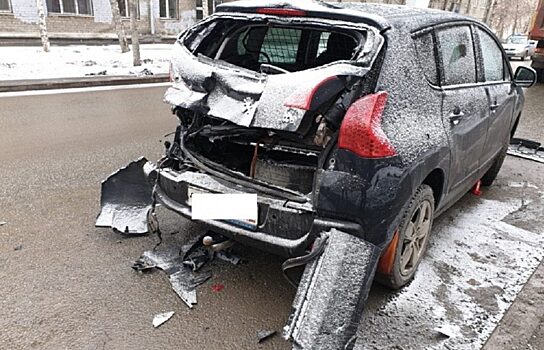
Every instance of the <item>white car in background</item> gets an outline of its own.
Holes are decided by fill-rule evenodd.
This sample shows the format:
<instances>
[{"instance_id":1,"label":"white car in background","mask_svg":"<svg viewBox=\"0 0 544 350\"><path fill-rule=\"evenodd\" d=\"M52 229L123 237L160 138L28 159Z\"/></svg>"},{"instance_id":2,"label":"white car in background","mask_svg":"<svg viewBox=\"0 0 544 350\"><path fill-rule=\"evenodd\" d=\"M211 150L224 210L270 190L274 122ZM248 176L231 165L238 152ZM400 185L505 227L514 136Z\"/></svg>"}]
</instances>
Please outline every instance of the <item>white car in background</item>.
<instances>
[{"instance_id":1,"label":"white car in background","mask_svg":"<svg viewBox=\"0 0 544 350\"><path fill-rule=\"evenodd\" d=\"M528 36L524 35L511 35L503 45L505 51L508 58L519 57L522 61L529 58L533 55L535 49L535 45L529 40Z\"/></svg>"}]
</instances>

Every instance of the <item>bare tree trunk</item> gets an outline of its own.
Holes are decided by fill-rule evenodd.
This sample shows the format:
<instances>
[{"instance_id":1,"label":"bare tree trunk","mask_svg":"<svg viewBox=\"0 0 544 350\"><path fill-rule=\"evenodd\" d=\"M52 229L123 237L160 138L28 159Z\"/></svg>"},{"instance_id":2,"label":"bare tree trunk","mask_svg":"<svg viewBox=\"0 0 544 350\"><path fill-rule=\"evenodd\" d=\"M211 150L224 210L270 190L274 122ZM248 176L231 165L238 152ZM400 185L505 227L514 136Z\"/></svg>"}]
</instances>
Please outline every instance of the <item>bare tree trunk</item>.
<instances>
[{"instance_id":1,"label":"bare tree trunk","mask_svg":"<svg viewBox=\"0 0 544 350\"><path fill-rule=\"evenodd\" d=\"M44 4L43 0L36 0L38 14L39 20L39 28L42 45L44 52L49 52L50 50L50 44L48 36L46 21L46 18L44 8Z\"/></svg>"},{"instance_id":2,"label":"bare tree trunk","mask_svg":"<svg viewBox=\"0 0 544 350\"><path fill-rule=\"evenodd\" d=\"M472 1L470 0L467 1L466 11L466 15L471 15L472 5Z\"/></svg>"},{"instance_id":3,"label":"bare tree trunk","mask_svg":"<svg viewBox=\"0 0 544 350\"><path fill-rule=\"evenodd\" d=\"M493 13L494 13L497 2L496 0L487 0L487 4L486 9L484 15L484 22L490 26L491 26L491 23L490 23Z\"/></svg>"},{"instance_id":4,"label":"bare tree trunk","mask_svg":"<svg viewBox=\"0 0 544 350\"><path fill-rule=\"evenodd\" d=\"M110 0L111 9L112 11L112 15L115 27L115 30L117 34L122 53L130 51L125 31L122 23L118 4L116 0Z\"/></svg>"},{"instance_id":5,"label":"bare tree trunk","mask_svg":"<svg viewBox=\"0 0 544 350\"><path fill-rule=\"evenodd\" d=\"M137 0L130 0L130 12L131 34L131 39L133 55L133 66L140 66L141 64L140 55L139 36L137 20L136 18L137 14Z\"/></svg>"}]
</instances>

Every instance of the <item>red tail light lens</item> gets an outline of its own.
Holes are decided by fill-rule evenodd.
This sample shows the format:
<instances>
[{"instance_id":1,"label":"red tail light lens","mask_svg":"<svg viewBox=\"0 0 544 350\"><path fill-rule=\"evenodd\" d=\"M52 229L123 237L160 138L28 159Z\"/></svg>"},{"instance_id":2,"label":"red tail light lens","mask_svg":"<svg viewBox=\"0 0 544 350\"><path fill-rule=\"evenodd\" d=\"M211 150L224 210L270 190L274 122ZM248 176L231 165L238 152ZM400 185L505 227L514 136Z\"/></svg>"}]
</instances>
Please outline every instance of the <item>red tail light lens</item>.
<instances>
[{"instance_id":1,"label":"red tail light lens","mask_svg":"<svg viewBox=\"0 0 544 350\"><path fill-rule=\"evenodd\" d=\"M306 12L302 10L286 8L260 8L255 11L258 12L256 13L269 15L284 16L302 17L306 16Z\"/></svg>"},{"instance_id":2,"label":"red tail light lens","mask_svg":"<svg viewBox=\"0 0 544 350\"><path fill-rule=\"evenodd\" d=\"M351 105L348 109L342 122L340 129L338 143L338 148L349 150L362 157L367 158L379 158L390 157L396 155L396 151L381 128L381 120L388 96L387 92L378 92L378 93L362 97Z\"/></svg>"}]
</instances>

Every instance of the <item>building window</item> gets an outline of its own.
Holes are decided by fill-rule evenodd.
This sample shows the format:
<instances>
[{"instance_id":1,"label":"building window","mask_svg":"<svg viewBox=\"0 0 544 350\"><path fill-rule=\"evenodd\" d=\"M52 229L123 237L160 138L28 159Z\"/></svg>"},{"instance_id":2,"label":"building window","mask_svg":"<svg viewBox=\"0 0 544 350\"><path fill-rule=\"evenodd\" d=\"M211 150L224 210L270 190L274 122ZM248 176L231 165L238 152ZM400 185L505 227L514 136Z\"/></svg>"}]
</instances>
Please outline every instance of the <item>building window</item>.
<instances>
[{"instance_id":1,"label":"building window","mask_svg":"<svg viewBox=\"0 0 544 350\"><path fill-rule=\"evenodd\" d=\"M48 12L52 13L67 14L92 15L92 9L91 0L46 0L46 4Z\"/></svg>"},{"instance_id":2,"label":"building window","mask_svg":"<svg viewBox=\"0 0 544 350\"><path fill-rule=\"evenodd\" d=\"M0 12L5 12L3 11L9 12L11 11L10 2L9 0L0 0Z\"/></svg>"},{"instance_id":3,"label":"building window","mask_svg":"<svg viewBox=\"0 0 544 350\"><path fill-rule=\"evenodd\" d=\"M203 4L202 0L196 0L196 19L197 21L203 19Z\"/></svg>"},{"instance_id":4,"label":"building window","mask_svg":"<svg viewBox=\"0 0 544 350\"><path fill-rule=\"evenodd\" d=\"M178 0L159 0L159 6L160 18L175 19L179 18L178 17Z\"/></svg>"},{"instance_id":5,"label":"building window","mask_svg":"<svg viewBox=\"0 0 544 350\"><path fill-rule=\"evenodd\" d=\"M121 17L130 17L130 6L131 0L117 0L120 13ZM139 6L139 1L136 1L136 16L139 20L140 17Z\"/></svg>"}]
</instances>

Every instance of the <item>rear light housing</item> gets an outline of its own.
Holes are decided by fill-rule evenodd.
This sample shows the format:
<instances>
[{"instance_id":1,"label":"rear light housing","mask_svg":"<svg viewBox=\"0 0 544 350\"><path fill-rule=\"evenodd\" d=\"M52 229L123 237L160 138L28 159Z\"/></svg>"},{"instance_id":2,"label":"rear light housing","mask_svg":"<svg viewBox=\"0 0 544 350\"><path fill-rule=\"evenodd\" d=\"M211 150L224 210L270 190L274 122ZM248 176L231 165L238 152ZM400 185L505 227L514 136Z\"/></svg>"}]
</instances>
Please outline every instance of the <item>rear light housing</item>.
<instances>
[{"instance_id":1,"label":"rear light housing","mask_svg":"<svg viewBox=\"0 0 544 350\"><path fill-rule=\"evenodd\" d=\"M312 103L318 104L323 101L317 101L319 100L328 98L330 94L333 94L343 86L343 84L337 76L331 76L324 79L311 88L298 90L291 94L284 102L284 106L298 109L308 111L312 109ZM316 98L319 91L321 99Z\"/></svg>"},{"instance_id":2,"label":"rear light housing","mask_svg":"<svg viewBox=\"0 0 544 350\"><path fill-rule=\"evenodd\" d=\"M306 16L306 12L302 10L289 8L260 8L256 10L256 13L269 15L284 16L298 17L302 17Z\"/></svg>"},{"instance_id":3,"label":"rear light housing","mask_svg":"<svg viewBox=\"0 0 544 350\"><path fill-rule=\"evenodd\" d=\"M377 93L365 96L354 102L348 109L340 127L338 142L338 148L348 150L364 158L382 158L395 156L396 152L381 127L382 114L386 104L388 96L387 92L382 91Z\"/></svg>"}]
</instances>

